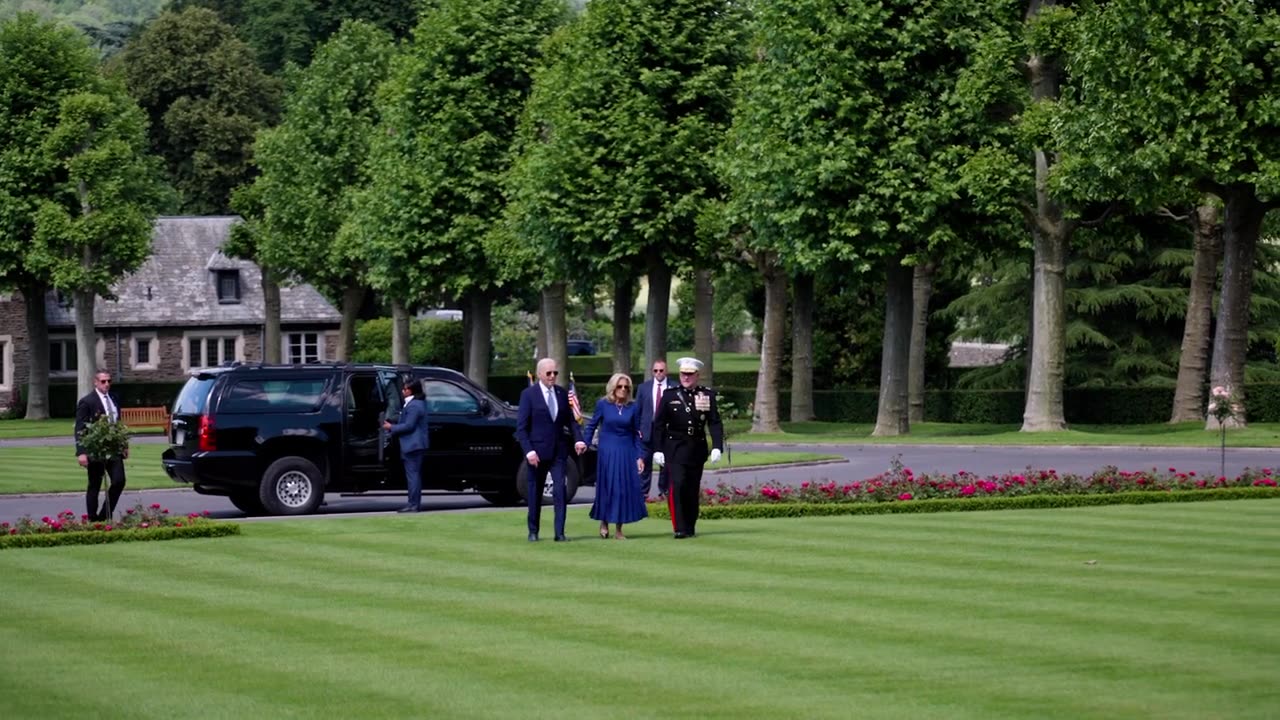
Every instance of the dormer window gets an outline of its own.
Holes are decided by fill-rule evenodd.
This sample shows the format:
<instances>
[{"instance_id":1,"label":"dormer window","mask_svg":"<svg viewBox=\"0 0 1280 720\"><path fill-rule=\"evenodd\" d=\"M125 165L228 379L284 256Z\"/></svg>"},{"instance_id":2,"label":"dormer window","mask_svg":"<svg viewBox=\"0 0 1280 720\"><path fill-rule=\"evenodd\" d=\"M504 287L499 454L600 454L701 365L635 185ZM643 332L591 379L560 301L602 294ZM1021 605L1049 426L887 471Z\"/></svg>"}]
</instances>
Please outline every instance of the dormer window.
<instances>
[{"instance_id":1,"label":"dormer window","mask_svg":"<svg viewBox=\"0 0 1280 720\"><path fill-rule=\"evenodd\" d=\"M238 270L217 270L216 275L216 281L218 301L223 304L237 304L241 302L240 276Z\"/></svg>"}]
</instances>

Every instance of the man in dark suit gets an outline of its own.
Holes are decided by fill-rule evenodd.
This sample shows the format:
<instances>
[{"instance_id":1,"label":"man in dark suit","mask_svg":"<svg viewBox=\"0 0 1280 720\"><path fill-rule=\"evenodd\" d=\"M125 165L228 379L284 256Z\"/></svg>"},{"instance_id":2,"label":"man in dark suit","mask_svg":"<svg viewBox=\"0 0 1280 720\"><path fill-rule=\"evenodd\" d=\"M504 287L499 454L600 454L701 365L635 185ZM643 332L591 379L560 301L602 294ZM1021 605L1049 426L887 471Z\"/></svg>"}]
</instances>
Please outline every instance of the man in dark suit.
<instances>
[{"instance_id":1,"label":"man in dark suit","mask_svg":"<svg viewBox=\"0 0 1280 720\"><path fill-rule=\"evenodd\" d=\"M675 384L667 377L667 362L662 359L656 359L651 365L652 379L640 384L636 390L636 400L640 405L640 422L641 439L645 447L649 447L651 443L653 421L663 393ZM640 478L642 493L647 497L651 485L652 457L645 457L645 468L642 472ZM659 497L666 497L669 487L669 469L663 465L658 474L658 489Z\"/></svg>"},{"instance_id":2,"label":"man in dark suit","mask_svg":"<svg viewBox=\"0 0 1280 720\"><path fill-rule=\"evenodd\" d=\"M123 456L103 459L89 457L81 442L82 435L92 422L105 415L113 423L119 421L119 407L117 399L110 393L111 374L99 369L95 374L94 390L79 400L77 404L74 431L77 458L80 465L87 469L88 482L86 494L86 508L89 519L93 521L107 520L114 513L126 483L124 461L129 455L127 447L123 452ZM100 514L98 496L104 474L109 477L107 502Z\"/></svg>"},{"instance_id":3,"label":"man in dark suit","mask_svg":"<svg viewBox=\"0 0 1280 720\"><path fill-rule=\"evenodd\" d=\"M713 390L697 383L701 362L693 358L679 359L680 386L665 391L654 421L650 448L654 463L668 465L670 472L668 503L676 539L695 537L699 512L700 488L704 462L708 461L714 464L720 459L724 444L723 429ZM708 456L707 429L711 431L712 447Z\"/></svg>"},{"instance_id":4,"label":"man in dark suit","mask_svg":"<svg viewBox=\"0 0 1280 720\"><path fill-rule=\"evenodd\" d=\"M586 448L579 425L574 420L566 390L555 383L560 372L554 359L544 358L537 363L537 381L522 392L519 402L515 436L525 453L527 464L528 540L535 543L539 538L541 499L546 478L549 472L552 480L555 521L555 542L568 541L564 533L566 511L565 470L570 444L580 456Z\"/></svg>"},{"instance_id":5,"label":"man in dark suit","mask_svg":"<svg viewBox=\"0 0 1280 720\"><path fill-rule=\"evenodd\" d=\"M402 394L405 402L398 422L394 424L389 421L384 421L383 426L386 431L399 439L399 447L407 482L408 492L408 504L399 510L400 513L415 513L420 511L422 487L422 463L429 444L428 414L420 381L409 379L402 384Z\"/></svg>"}]
</instances>

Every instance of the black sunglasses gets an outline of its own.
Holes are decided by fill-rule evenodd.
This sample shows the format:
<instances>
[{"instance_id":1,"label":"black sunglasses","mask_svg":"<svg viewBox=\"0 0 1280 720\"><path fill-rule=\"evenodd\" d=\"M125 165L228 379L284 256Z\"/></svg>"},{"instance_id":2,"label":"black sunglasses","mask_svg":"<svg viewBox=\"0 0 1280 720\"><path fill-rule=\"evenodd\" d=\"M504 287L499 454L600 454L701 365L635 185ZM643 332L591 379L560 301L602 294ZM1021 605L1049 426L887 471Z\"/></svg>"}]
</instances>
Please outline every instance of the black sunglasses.
<instances>
[{"instance_id":1,"label":"black sunglasses","mask_svg":"<svg viewBox=\"0 0 1280 720\"><path fill-rule=\"evenodd\" d=\"M667 372L666 368L653 368L652 371L654 373L665 373Z\"/></svg>"},{"instance_id":2,"label":"black sunglasses","mask_svg":"<svg viewBox=\"0 0 1280 720\"><path fill-rule=\"evenodd\" d=\"M557 370L553 370L555 371L547 371L543 374L548 377L554 377L559 375L559 371Z\"/></svg>"}]
</instances>

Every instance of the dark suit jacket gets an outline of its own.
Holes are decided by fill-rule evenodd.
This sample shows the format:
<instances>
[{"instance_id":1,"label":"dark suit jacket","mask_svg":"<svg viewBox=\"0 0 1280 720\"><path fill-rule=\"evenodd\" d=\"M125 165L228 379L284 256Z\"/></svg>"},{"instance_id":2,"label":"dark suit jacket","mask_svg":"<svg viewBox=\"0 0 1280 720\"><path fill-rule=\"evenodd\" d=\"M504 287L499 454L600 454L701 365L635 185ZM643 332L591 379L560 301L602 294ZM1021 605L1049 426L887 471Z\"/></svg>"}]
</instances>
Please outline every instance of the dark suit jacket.
<instances>
[{"instance_id":1,"label":"dark suit jacket","mask_svg":"<svg viewBox=\"0 0 1280 720\"><path fill-rule=\"evenodd\" d=\"M723 450L724 443L723 428L713 390L702 386L694 387L690 393L690 401L686 403L681 386L677 386L664 392L654 423L652 436L649 445L650 450L663 452L668 464L703 464L708 456L707 431L711 433L712 447ZM698 411L693 405L693 398L700 391L710 396L710 406L708 411Z\"/></svg>"},{"instance_id":2,"label":"dark suit jacket","mask_svg":"<svg viewBox=\"0 0 1280 720\"><path fill-rule=\"evenodd\" d=\"M570 447L583 439L581 428L574 420L572 410L569 405L567 390L557 385L552 387L556 395L557 416L552 418L546 404L542 382L536 382L523 391L520 397L515 436L526 456L530 451L537 452L540 461L550 462L559 457L567 457Z\"/></svg>"},{"instance_id":3,"label":"dark suit jacket","mask_svg":"<svg viewBox=\"0 0 1280 720\"><path fill-rule=\"evenodd\" d=\"M86 429L91 424L99 417L107 414L96 389L80 399L77 404L76 410L74 431L76 456L86 453L80 441L81 436ZM120 412L120 405L117 397L113 394L108 394L118 413Z\"/></svg>"},{"instance_id":4,"label":"dark suit jacket","mask_svg":"<svg viewBox=\"0 0 1280 720\"><path fill-rule=\"evenodd\" d=\"M401 454L410 454L416 452L424 452L429 446L428 414L424 400L415 398L405 406L398 423L393 424L389 431L394 436L399 438Z\"/></svg>"},{"instance_id":5,"label":"dark suit jacket","mask_svg":"<svg viewBox=\"0 0 1280 720\"><path fill-rule=\"evenodd\" d=\"M636 390L636 401L639 405L639 418L641 439L647 446L650 442L655 414L653 404L653 393L654 381L651 379L640 384ZM666 389L678 386L678 382L667 378L666 383Z\"/></svg>"}]
</instances>

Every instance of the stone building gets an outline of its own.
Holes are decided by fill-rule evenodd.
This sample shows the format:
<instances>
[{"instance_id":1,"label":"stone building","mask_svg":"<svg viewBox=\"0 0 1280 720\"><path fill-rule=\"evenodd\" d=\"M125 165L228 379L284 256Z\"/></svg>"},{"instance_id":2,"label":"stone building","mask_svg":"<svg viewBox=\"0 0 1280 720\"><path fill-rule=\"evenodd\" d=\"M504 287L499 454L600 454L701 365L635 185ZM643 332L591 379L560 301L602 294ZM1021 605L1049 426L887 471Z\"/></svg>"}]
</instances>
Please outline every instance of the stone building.
<instances>
[{"instance_id":1,"label":"stone building","mask_svg":"<svg viewBox=\"0 0 1280 720\"><path fill-rule=\"evenodd\" d=\"M94 316L97 333L96 355L98 366L112 371L118 383L181 381L192 368L212 366L229 361L261 361L265 315L260 270L254 263L225 256L221 251L238 217L161 217L155 223L151 256L136 272L120 280L112 289L116 300L96 299ZM338 310L310 285L281 287L282 361L298 363L321 362L335 358L340 317ZM29 378L25 304L20 291L0 292L0 411L23 398ZM49 327L50 383L76 383L77 360L73 313L64 296L51 291L45 301Z\"/></svg>"}]
</instances>

